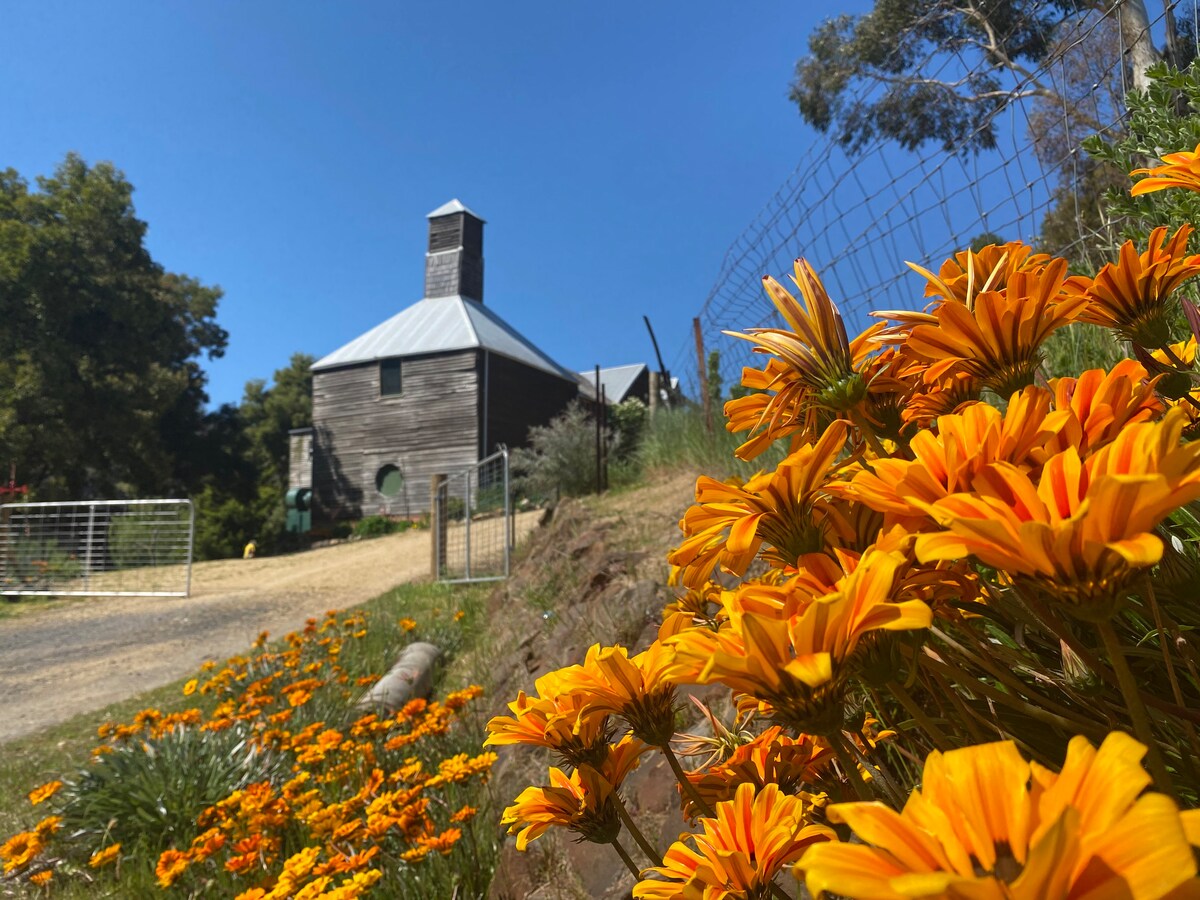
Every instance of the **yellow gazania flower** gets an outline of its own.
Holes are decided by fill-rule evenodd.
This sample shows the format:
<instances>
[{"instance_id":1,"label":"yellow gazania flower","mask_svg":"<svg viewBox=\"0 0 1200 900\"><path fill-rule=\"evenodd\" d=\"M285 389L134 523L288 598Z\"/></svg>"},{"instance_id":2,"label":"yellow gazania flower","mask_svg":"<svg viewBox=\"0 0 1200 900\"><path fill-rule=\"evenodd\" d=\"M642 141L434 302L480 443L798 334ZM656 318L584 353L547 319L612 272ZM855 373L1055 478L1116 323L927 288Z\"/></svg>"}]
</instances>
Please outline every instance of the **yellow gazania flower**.
<instances>
[{"instance_id":1,"label":"yellow gazania flower","mask_svg":"<svg viewBox=\"0 0 1200 900\"><path fill-rule=\"evenodd\" d=\"M1184 416L1171 412L1164 420L1127 426L1114 440L1083 462L1073 447L1048 460L1037 483L1017 467L1003 462L992 464L975 482L975 493L955 493L926 508L947 531L917 536L916 553L921 561L958 559L971 554L985 564L1025 578L1080 617L1097 621L1107 619L1119 607L1130 580L1162 557L1162 541L1151 532L1173 510L1200 497L1200 444L1180 445Z\"/></svg>"},{"instance_id":2,"label":"yellow gazania flower","mask_svg":"<svg viewBox=\"0 0 1200 900\"><path fill-rule=\"evenodd\" d=\"M1157 384L1160 394L1166 397L1167 406L1181 410L1187 416L1188 422L1184 430L1185 438L1194 439L1200 434L1200 387L1197 387L1194 372L1197 355L1197 339L1190 334L1185 340L1151 351L1152 358L1169 370Z\"/></svg>"},{"instance_id":3,"label":"yellow gazania flower","mask_svg":"<svg viewBox=\"0 0 1200 900\"><path fill-rule=\"evenodd\" d=\"M792 279L803 296L804 305L773 278L766 276L763 284L788 328L751 328L745 333L725 332L755 344L755 352L774 354L779 360L760 372L746 368L743 380L744 386L775 392L770 396L756 395L727 403L728 429L734 432L750 429L751 438L734 453L741 459L752 459L776 438L794 432L812 440L822 425L822 417L846 415L860 405L869 388L861 369L874 346L870 340L880 327L874 326L851 343L840 315L808 261L796 259Z\"/></svg>"},{"instance_id":4,"label":"yellow gazania flower","mask_svg":"<svg viewBox=\"0 0 1200 900\"><path fill-rule=\"evenodd\" d=\"M1167 227L1161 226L1151 231L1146 252L1139 255L1130 240L1121 247L1117 263L1107 263L1093 279L1083 276L1072 276L1064 286L1069 295L1086 298L1087 306L1078 316L1078 320L1112 329L1122 338L1148 348L1160 347L1170 340L1170 309L1168 305L1171 295L1182 283L1200 273L1200 255L1187 255L1187 244L1193 228L1185 223L1166 241Z\"/></svg>"},{"instance_id":5,"label":"yellow gazania flower","mask_svg":"<svg viewBox=\"0 0 1200 900\"><path fill-rule=\"evenodd\" d=\"M840 728L842 717L840 701L852 656L863 636L875 630L908 630L928 627L932 616L929 607L919 600L890 603L897 569L905 561L902 555L873 548L866 551L855 569L838 581L836 591L820 598L804 596L783 614L770 610L752 611L741 604L742 590L735 595L729 626L717 632L692 629L669 638L677 653L677 668L701 683L721 682L757 702L763 713L798 731L822 734ZM795 579L789 585L802 592Z\"/></svg>"},{"instance_id":6,"label":"yellow gazania flower","mask_svg":"<svg viewBox=\"0 0 1200 900\"><path fill-rule=\"evenodd\" d=\"M929 377L937 378L947 374L964 373L1002 396L1006 396L1030 384L1041 360L1040 347L1055 330L1071 322L1088 303L1082 296L1068 296L1062 293L1067 264L1065 260L1055 259L1041 272L1016 272L1003 290L982 292L976 297L973 309L956 302L942 303L932 314L933 322L916 326L908 336L904 346L912 353L930 362Z\"/></svg>"},{"instance_id":7,"label":"yellow gazania flower","mask_svg":"<svg viewBox=\"0 0 1200 900\"><path fill-rule=\"evenodd\" d=\"M928 756L921 782L899 814L881 803L843 803L828 807L830 820L848 824L863 843L831 843L811 847L796 867L815 897L829 893L866 900L911 900L953 897L986 900L1073 900L1108 897L1130 900L1159 900L1193 879L1197 871L1183 818L1172 800L1162 794L1142 793L1151 780L1139 762L1146 748L1126 735L1113 732L1097 751L1081 736L1072 740L1060 775L1023 759L1012 741L974 746Z\"/></svg>"},{"instance_id":8,"label":"yellow gazania flower","mask_svg":"<svg viewBox=\"0 0 1200 900\"><path fill-rule=\"evenodd\" d=\"M816 444L803 446L784 459L773 472L763 473L740 486L701 476L696 485L696 504L688 509L679 524L686 540L668 557L670 563L681 568L680 578L687 587L698 588L708 581L718 563L726 571L742 576L765 542L769 547L766 557L778 566L794 566L799 556L822 550L827 542L826 532L835 526L827 506L821 502L821 489L832 473L845 444L846 429L841 423L832 423Z\"/></svg>"},{"instance_id":9,"label":"yellow gazania flower","mask_svg":"<svg viewBox=\"0 0 1200 900\"><path fill-rule=\"evenodd\" d=\"M1200 143L1194 151L1182 151L1162 155L1163 166L1133 169L1130 176L1146 175L1146 179L1136 182L1131 189L1131 196L1138 196L1173 187L1179 187L1200 192Z\"/></svg>"},{"instance_id":10,"label":"yellow gazania flower","mask_svg":"<svg viewBox=\"0 0 1200 900\"><path fill-rule=\"evenodd\" d=\"M489 735L483 745L527 744L546 747L560 754L569 765L577 765L601 759L606 751L610 731L606 713L589 708L586 699L580 695L571 693L564 685L564 674L581 668L574 666L541 676L535 683L536 696L530 697L522 691L508 706L513 715L493 717L486 725Z\"/></svg>"},{"instance_id":11,"label":"yellow gazania flower","mask_svg":"<svg viewBox=\"0 0 1200 900\"><path fill-rule=\"evenodd\" d=\"M786 795L774 784L768 784L757 792L751 783L738 786L733 800L717 804L715 819L701 818L703 833L684 836L667 850L662 866L645 870L660 875L663 880L645 878L634 887L633 895L636 900L713 900L760 897L778 873L816 843L831 840L835 834L827 827L809 823L807 819L809 806L800 798Z\"/></svg>"},{"instance_id":12,"label":"yellow gazania flower","mask_svg":"<svg viewBox=\"0 0 1200 900\"><path fill-rule=\"evenodd\" d=\"M508 834L517 834L516 848L522 852L551 826L563 827L580 835L583 839L598 843L611 843L620 831L620 821L612 796L630 772L637 766L641 756L649 747L630 736L615 745L611 745L607 760L598 767L584 765L567 774L554 766L549 769L550 786L526 788L503 813L501 824L509 826Z\"/></svg>"}]
</instances>

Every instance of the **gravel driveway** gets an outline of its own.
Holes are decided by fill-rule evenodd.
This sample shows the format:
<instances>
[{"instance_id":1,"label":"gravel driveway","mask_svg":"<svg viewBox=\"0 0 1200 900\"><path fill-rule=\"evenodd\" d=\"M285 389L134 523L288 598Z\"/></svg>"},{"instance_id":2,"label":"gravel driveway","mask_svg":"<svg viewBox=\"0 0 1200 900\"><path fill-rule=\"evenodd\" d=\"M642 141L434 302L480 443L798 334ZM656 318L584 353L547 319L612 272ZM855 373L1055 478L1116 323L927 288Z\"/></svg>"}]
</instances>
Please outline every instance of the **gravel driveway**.
<instances>
[{"instance_id":1,"label":"gravel driveway","mask_svg":"<svg viewBox=\"0 0 1200 900\"><path fill-rule=\"evenodd\" d=\"M282 557L207 562L194 565L190 598L102 597L55 603L0 620L0 744L188 675L208 659L221 660L246 650L261 630L279 636L303 626L306 618L367 601L399 584L428 576L430 564L429 532L420 531L337 545ZM518 539L536 524L537 512L517 515Z\"/></svg>"}]
</instances>

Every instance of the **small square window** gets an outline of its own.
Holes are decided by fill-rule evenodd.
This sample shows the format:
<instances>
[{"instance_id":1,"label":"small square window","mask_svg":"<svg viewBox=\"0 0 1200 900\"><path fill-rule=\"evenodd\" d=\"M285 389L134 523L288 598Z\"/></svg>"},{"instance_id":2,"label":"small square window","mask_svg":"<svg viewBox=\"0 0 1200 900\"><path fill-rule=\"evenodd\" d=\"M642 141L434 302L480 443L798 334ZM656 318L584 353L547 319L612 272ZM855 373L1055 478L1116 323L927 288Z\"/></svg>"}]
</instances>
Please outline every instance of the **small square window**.
<instances>
[{"instance_id":1,"label":"small square window","mask_svg":"<svg viewBox=\"0 0 1200 900\"><path fill-rule=\"evenodd\" d=\"M401 359L387 359L380 362L380 396L395 396L402 394Z\"/></svg>"}]
</instances>

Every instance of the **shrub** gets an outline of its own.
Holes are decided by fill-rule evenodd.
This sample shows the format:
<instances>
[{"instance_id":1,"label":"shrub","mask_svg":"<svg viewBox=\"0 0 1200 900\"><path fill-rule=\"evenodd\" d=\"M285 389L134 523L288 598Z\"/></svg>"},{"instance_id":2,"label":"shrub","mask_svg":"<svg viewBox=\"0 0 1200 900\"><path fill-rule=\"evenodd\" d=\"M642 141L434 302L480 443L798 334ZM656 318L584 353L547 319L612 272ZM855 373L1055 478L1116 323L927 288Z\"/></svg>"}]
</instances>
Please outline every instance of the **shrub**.
<instances>
[{"instance_id":1,"label":"shrub","mask_svg":"<svg viewBox=\"0 0 1200 900\"><path fill-rule=\"evenodd\" d=\"M595 424L582 404L576 401L548 425L530 428L530 447L513 450L511 461L517 491L536 499L549 499L556 495L577 496L594 491L596 479L596 449Z\"/></svg>"},{"instance_id":2,"label":"shrub","mask_svg":"<svg viewBox=\"0 0 1200 900\"><path fill-rule=\"evenodd\" d=\"M277 777L281 771L278 758L253 744L250 725L242 723L221 731L207 732L181 724L168 728L159 737L127 740L111 745L62 789L63 828L90 846L118 842L129 852L139 848L155 855L173 845L188 845L200 832L195 820L203 811L235 791L264 778Z\"/></svg>"},{"instance_id":3,"label":"shrub","mask_svg":"<svg viewBox=\"0 0 1200 900\"><path fill-rule=\"evenodd\" d=\"M381 536L404 531L413 526L411 522L403 519L394 519L381 515L367 516L355 523L352 529L352 534L357 537L367 538Z\"/></svg>"}]
</instances>

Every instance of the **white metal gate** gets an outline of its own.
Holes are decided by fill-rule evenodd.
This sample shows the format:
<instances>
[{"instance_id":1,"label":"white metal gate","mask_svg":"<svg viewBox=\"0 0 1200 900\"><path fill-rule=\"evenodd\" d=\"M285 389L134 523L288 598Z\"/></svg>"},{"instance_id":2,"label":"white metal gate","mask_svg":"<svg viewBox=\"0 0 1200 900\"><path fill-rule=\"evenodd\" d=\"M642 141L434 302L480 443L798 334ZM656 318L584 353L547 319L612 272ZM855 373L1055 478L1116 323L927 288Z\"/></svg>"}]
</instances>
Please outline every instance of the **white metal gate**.
<instances>
[{"instance_id":1,"label":"white metal gate","mask_svg":"<svg viewBox=\"0 0 1200 900\"><path fill-rule=\"evenodd\" d=\"M133 500L25 503L0 504L0 595L81 596L187 596L190 590L194 529L194 509L190 500Z\"/></svg>"},{"instance_id":2,"label":"white metal gate","mask_svg":"<svg viewBox=\"0 0 1200 900\"><path fill-rule=\"evenodd\" d=\"M476 464L441 478L434 491L432 539L436 576L440 581L453 582L498 580L508 577L511 551L515 540L514 521L510 487L508 451L503 449Z\"/></svg>"}]
</instances>

